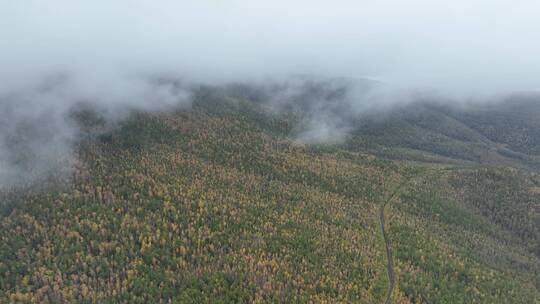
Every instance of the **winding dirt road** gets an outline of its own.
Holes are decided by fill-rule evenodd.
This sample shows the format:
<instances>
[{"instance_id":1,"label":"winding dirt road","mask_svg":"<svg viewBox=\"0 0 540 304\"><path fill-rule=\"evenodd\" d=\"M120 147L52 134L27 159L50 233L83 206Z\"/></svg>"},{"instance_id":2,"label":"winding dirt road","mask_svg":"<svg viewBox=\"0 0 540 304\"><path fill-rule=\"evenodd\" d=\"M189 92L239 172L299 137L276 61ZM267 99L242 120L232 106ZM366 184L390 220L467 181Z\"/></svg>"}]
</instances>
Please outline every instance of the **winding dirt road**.
<instances>
[{"instance_id":1,"label":"winding dirt road","mask_svg":"<svg viewBox=\"0 0 540 304\"><path fill-rule=\"evenodd\" d=\"M401 193L403 187L404 187L410 182L414 179L426 176L426 171L424 173L416 175L416 177L410 177L400 183L380 208L379 213L379 218L381 230L385 244L386 249L387 263L387 271L389 280L389 284L385 301L384 304L390 304L391 298L395 283L394 267L394 263L393 259L392 250L388 236L385 230L385 215L384 213L386 205L389 203ZM457 166L456 167L429 169L427 171L433 171L437 174L441 174L445 172L463 169L465 168Z\"/></svg>"},{"instance_id":2,"label":"winding dirt road","mask_svg":"<svg viewBox=\"0 0 540 304\"><path fill-rule=\"evenodd\" d=\"M389 282L386 298L384 304L390 304L391 297L394 287L395 282L394 269L394 265L392 251L390 244L390 241L385 230L385 216L384 212L386 205L396 197L400 193L402 188L408 181L404 181L398 186L390 196L383 204L380 208L379 213L379 219L382 233L385 244L386 249L387 263L387 270Z\"/></svg>"},{"instance_id":3,"label":"winding dirt road","mask_svg":"<svg viewBox=\"0 0 540 304\"><path fill-rule=\"evenodd\" d=\"M389 284L386 298L385 303L386 304L390 303L391 296L394 286L394 266L392 252L389 244L389 240L385 231L384 224L384 204L380 209L379 216L381 228L386 248L387 262L387 269L389 281Z\"/></svg>"}]
</instances>

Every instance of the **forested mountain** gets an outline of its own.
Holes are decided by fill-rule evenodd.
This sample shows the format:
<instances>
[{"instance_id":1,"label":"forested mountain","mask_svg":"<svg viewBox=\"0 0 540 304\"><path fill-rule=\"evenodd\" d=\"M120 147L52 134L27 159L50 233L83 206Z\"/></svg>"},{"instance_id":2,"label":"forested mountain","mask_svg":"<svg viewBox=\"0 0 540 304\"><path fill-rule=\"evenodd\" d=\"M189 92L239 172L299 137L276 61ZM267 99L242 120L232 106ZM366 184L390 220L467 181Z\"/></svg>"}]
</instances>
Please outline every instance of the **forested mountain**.
<instances>
[{"instance_id":1,"label":"forested mountain","mask_svg":"<svg viewBox=\"0 0 540 304\"><path fill-rule=\"evenodd\" d=\"M500 103L469 106L452 106L427 102L411 103L372 114L347 113L350 105L341 103L344 87L340 81L323 87L314 84L306 90L314 95L294 92L297 102L279 106L279 100L270 103L263 88L232 86L224 89L200 88L194 95L192 107L164 112L136 112L116 125L109 125L90 109L74 113L82 133L76 145L77 161L68 181L32 187L15 186L1 191L2 211L0 222L0 302L249 303L382 303L388 295L391 303L540 303L540 129L540 104L531 97L516 97ZM312 122L322 116L335 121L330 127L344 132L337 141L304 140ZM381 228L381 214L384 219L385 240Z\"/></svg>"},{"instance_id":2,"label":"forested mountain","mask_svg":"<svg viewBox=\"0 0 540 304\"><path fill-rule=\"evenodd\" d=\"M523 168L536 169L540 168L540 145L538 112L540 114L540 103L536 99L510 98L502 102L494 104L450 106L425 103L418 103L392 112L383 120L374 121L368 117L355 134L359 138L353 141L358 145L377 153L388 153L391 158L391 153L395 153L394 157L427 158L444 158L443 163L451 159L462 162L472 162L481 164L500 165L509 165Z\"/></svg>"}]
</instances>

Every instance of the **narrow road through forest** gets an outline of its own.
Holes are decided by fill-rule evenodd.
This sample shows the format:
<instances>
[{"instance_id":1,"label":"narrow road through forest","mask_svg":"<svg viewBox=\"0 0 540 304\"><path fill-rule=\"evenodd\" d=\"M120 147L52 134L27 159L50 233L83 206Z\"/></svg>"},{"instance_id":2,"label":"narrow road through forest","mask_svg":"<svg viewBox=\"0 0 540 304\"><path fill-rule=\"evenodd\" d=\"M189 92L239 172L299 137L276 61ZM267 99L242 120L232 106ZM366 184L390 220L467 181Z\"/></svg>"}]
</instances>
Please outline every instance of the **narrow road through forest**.
<instances>
[{"instance_id":1,"label":"narrow road through forest","mask_svg":"<svg viewBox=\"0 0 540 304\"><path fill-rule=\"evenodd\" d=\"M456 167L443 168L439 168L429 169L425 171L421 174L417 174L416 176L406 178L406 180L402 181L391 194L384 202L380 208L379 213L379 219L382 233L385 244L386 249L387 263L387 270L389 282L386 298L384 304L390 304L391 298L395 283L394 267L394 263L393 259L392 250L388 236L385 229L385 213L384 213L386 205L394 199L401 193L402 189L414 179L425 177L427 171L432 171L439 175L445 172L457 170L464 169L463 167L455 166ZM439 177L436 174L433 178Z\"/></svg>"},{"instance_id":2,"label":"narrow road through forest","mask_svg":"<svg viewBox=\"0 0 540 304\"><path fill-rule=\"evenodd\" d=\"M387 264L387 269L389 281L389 284L386 298L385 303L386 304L390 303L391 296L394 286L394 272L393 259L392 252L390 247L388 238L385 231L384 224L384 204L380 209L379 216L381 228L386 248Z\"/></svg>"},{"instance_id":3,"label":"narrow road through forest","mask_svg":"<svg viewBox=\"0 0 540 304\"><path fill-rule=\"evenodd\" d=\"M380 208L379 213L379 219L382 233L385 244L386 249L387 263L387 270L389 282L386 298L384 304L390 304L391 297L394 287L395 282L394 269L394 265L392 251L390 244L390 241L386 233L385 226L385 216L384 211L387 204L392 200L400 193L402 188L408 181L404 181L398 186L390 196L383 204Z\"/></svg>"}]
</instances>

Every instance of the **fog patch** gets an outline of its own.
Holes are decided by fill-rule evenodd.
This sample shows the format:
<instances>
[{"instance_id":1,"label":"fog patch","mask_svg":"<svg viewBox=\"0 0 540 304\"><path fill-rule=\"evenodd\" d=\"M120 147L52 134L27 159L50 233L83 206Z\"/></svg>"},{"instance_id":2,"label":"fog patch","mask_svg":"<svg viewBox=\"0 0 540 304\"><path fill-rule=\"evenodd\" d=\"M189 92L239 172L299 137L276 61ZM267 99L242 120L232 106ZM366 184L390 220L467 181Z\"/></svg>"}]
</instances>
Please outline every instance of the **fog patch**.
<instances>
[{"instance_id":1,"label":"fog patch","mask_svg":"<svg viewBox=\"0 0 540 304\"><path fill-rule=\"evenodd\" d=\"M49 178L61 179L68 177L75 161L74 148L81 135L81 126L76 118L76 114L85 110L95 112L107 124L113 124L125 118L133 111L164 111L190 104L190 90L180 82L163 79L121 77L93 80L87 75L77 75L57 74L46 78L32 86L9 92L0 97L0 169L0 186L7 187L17 184L31 183Z\"/></svg>"}]
</instances>

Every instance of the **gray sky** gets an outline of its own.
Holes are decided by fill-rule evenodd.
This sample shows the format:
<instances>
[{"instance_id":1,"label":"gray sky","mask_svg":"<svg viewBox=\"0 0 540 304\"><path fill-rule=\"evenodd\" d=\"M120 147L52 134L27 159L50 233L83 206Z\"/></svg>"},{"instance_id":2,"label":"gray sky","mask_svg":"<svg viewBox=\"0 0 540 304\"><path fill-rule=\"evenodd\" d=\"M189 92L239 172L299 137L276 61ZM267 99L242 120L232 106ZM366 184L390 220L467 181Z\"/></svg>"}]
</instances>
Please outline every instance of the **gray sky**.
<instances>
[{"instance_id":1,"label":"gray sky","mask_svg":"<svg viewBox=\"0 0 540 304\"><path fill-rule=\"evenodd\" d=\"M539 89L540 55L540 2L531 0L514 1L504 0L454 0L450 1L424 0L339 0L325 1L289 0L257 1L249 0L117 1L45 0L0 0L0 93L25 85L44 74L60 70L79 75L90 89L115 85L114 79L128 75L168 73L205 81L251 78L255 76L312 73L327 76L374 77L399 87L431 89L457 94L482 93L495 93L513 90Z\"/></svg>"}]
</instances>

